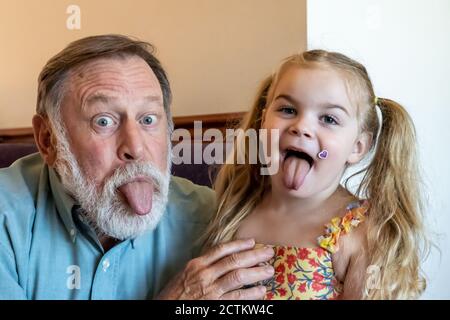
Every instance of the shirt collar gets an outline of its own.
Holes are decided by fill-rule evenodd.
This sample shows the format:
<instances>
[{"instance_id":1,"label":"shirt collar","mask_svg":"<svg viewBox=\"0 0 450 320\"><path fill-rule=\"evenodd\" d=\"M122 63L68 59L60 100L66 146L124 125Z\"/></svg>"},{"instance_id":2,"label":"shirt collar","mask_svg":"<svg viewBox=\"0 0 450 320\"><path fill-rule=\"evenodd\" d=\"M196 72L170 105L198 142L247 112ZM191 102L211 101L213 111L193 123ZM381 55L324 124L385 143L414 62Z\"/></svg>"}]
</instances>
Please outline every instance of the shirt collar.
<instances>
[{"instance_id":1,"label":"shirt collar","mask_svg":"<svg viewBox=\"0 0 450 320\"><path fill-rule=\"evenodd\" d=\"M49 167L49 176L50 184L56 207L59 215L63 222L65 227L71 238L73 242L75 242L77 235L80 231L77 227L77 220L85 225L88 230L85 232L92 232L92 237L98 244L101 248L101 245L94 231L90 229L84 221L80 216L80 207L73 197L69 195L62 184L58 175L53 168ZM130 239L132 248L135 249L136 245L135 239Z\"/></svg>"},{"instance_id":2,"label":"shirt collar","mask_svg":"<svg viewBox=\"0 0 450 320\"><path fill-rule=\"evenodd\" d=\"M71 237L74 242L77 234L77 229L73 219L72 212L76 203L74 199L68 194L61 182L56 172L53 168L49 167L49 180L52 193L54 198L57 211L59 215L62 220L67 231Z\"/></svg>"}]
</instances>

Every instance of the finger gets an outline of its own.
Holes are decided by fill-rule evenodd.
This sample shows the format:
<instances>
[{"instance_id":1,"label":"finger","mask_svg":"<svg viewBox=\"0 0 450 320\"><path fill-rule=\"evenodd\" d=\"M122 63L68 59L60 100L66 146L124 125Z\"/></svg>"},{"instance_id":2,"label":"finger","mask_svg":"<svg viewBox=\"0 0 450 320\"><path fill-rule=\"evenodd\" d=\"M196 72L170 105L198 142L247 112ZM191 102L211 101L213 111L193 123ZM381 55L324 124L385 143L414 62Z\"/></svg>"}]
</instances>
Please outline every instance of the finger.
<instances>
[{"instance_id":1,"label":"finger","mask_svg":"<svg viewBox=\"0 0 450 320\"><path fill-rule=\"evenodd\" d=\"M274 268L268 264L267 266L257 267L245 269L238 269L231 272L226 275L218 280L215 285L217 293L218 291L221 296L222 295L233 290L239 289L243 286L253 284L268 279L274 275Z\"/></svg>"},{"instance_id":2,"label":"finger","mask_svg":"<svg viewBox=\"0 0 450 320\"><path fill-rule=\"evenodd\" d=\"M199 258L205 266L210 265L223 258L227 256L241 251L246 250L252 249L255 245L254 239L240 239L220 244L212 248L204 255Z\"/></svg>"},{"instance_id":3,"label":"finger","mask_svg":"<svg viewBox=\"0 0 450 320\"><path fill-rule=\"evenodd\" d=\"M210 267L209 268L209 273L212 279L217 279L233 270L245 268L250 268L255 266L261 263L267 262L274 254L274 250L270 247L261 247L263 248L254 249L236 253L234 253L222 259Z\"/></svg>"},{"instance_id":4,"label":"finger","mask_svg":"<svg viewBox=\"0 0 450 320\"><path fill-rule=\"evenodd\" d=\"M258 286L256 287L251 287L253 288L235 290L228 293L220 297L221 300L262 300L264 297L266 293L266 287L262 286Z\"/></svg>"}]
</instances>

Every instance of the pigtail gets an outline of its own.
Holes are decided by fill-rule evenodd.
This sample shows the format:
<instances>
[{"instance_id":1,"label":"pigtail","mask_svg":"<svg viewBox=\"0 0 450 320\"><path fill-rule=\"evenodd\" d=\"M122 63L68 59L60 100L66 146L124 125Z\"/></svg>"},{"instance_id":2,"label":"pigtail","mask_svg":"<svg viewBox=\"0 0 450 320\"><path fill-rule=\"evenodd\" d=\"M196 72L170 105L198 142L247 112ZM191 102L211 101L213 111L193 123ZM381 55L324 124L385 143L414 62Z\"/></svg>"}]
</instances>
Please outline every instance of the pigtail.
<instances>
[{"instance_id":1,"label":"pigtail","mask_svg":"<svg viewBox=\"0 0 450 320\"><path fill-rule=\"evenodd\" d=\"M418 165L416 157L416 134L412 120L404 108L399 104L391 100L378 98L377 103L382 115L382 123L373 159L368 167L358 191L359 195L364 189L364 193L370 200L370 209L368 235L369 256L372 264L380 269L378 281L374 288L366 288L365 293L367 299L412 299L418 297L425 287L425 281L419 273L420 260L417 247L422 240L423 229L422 220L422 203L419 188L420 182Z\"/></svg>"}]
</instances>

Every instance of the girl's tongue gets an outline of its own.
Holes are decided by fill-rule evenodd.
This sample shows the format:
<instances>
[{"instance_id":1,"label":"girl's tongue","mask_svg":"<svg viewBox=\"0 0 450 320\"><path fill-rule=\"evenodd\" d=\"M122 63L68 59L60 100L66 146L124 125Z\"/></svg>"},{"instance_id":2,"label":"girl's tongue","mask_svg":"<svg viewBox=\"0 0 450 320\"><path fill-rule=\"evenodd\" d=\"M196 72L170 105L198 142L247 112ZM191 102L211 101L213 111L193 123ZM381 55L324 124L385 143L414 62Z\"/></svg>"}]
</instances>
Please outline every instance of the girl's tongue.
<instances>
[{"instance_id":1,"label":"girl's tongue","mask_svg":"<svg viewBox=\"0 0 450 320\"><path fill-rule=\"evenodd\" d=\"M283 179L285 187L289 189L298 190L303 183L306 176L311 168L310 164L307 160L300 158L296 156L290 156L284 160L282 168L283 172Z\"/></svg>"}]
</instances>

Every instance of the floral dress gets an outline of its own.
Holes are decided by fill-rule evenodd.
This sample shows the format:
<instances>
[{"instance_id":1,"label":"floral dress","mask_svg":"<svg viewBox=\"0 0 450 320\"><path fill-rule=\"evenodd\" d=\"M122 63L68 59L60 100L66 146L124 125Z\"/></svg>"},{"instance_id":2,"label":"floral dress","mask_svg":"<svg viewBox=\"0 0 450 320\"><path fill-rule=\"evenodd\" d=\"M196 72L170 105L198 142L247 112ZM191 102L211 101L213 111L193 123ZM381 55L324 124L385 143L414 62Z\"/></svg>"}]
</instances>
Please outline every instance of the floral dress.
<instances>
[{"instance_id":1,"label":"floral dress","mask_svg":"<svg viewBox=\"0 0 450 320\"><path fill-rule=\"evenodd\" d=\"M317 238L319 247L313 248L301 248L289 246L274 246L275 254L269 263L273 265L275 269L274 277L262 283L267 287L266 300L321 300L336 299L342 291L342 284L337 281L333 268L332 254L339 250L338 243L339 237L346 234L364 220L368 209L368 202L366 200L354 202L347 206L345 213L342 217L333 218L331 222L325 226L325 234Z\"/></svg>"}]
</instances>

